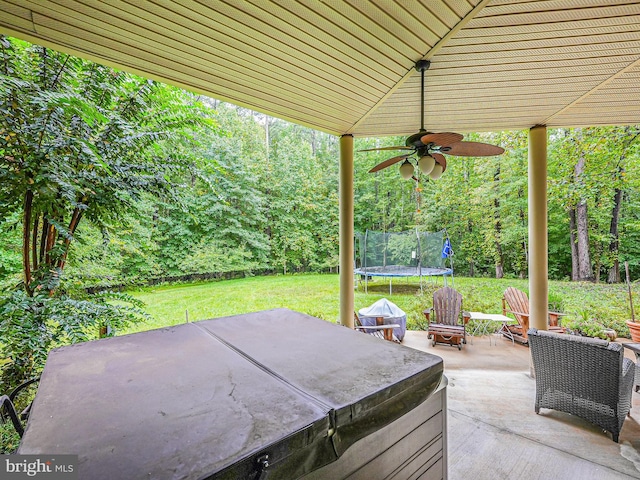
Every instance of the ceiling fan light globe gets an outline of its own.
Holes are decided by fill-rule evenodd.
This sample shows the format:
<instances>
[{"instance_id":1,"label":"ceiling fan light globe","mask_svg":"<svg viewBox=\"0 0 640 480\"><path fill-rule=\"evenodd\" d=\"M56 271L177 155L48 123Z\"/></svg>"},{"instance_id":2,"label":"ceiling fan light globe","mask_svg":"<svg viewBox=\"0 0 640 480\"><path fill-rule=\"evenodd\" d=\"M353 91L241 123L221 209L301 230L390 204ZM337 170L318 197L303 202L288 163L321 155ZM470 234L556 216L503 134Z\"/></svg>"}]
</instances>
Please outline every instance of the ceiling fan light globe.
<instances>
[{"instance_id":1,"label":"ceiling fan light globe","mask_svg":"<svg viewBox=\"0 0 640 480\"><path fill-rule=\"evenodd\" d=\"M429 174L429 177L434 180L436 180L440 178L443 172L443 166L438 163L436 163L432 170Z\"/></svg>"},{"instance_id":2,"label":"ceiling fan light globe","mask_svg":"<svg viewBox=\"0 0 640 480\"><path fill-rule=\"evenodd\" d=\"M418 162L418 166L421 172L426 175L430 174L436 164L435 159L431 155L427 154L420 158Z\"/></svg>"},{"instance_id":3,"label":"ceiling fan light globe","mask_svg":"<svg viewBox=\"0 0 640 480\"><path fill-rule=\"evenodd\" d=\"M407 160L405 160L402 164L399 169L400 173L403 179L407 180L412 178L414 171L414 166Z\"/></svg>"}]
</instances>

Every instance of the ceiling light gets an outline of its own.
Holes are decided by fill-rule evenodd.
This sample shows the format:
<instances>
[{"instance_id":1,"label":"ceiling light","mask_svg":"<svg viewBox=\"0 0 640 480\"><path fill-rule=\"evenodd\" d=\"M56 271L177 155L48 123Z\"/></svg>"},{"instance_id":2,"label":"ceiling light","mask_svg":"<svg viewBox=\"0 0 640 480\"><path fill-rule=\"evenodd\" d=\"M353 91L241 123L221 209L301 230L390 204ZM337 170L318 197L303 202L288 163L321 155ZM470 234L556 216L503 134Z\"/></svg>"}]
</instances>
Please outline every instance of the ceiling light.
<instances>
[{"instance_id":1,"label":"ceiling light","mask_svg":"<svg viewBox=\"0 0 640 480\"><path fill-rule=\"evenodd\" d=\"M443 168L441 164L437 163L436 163L429 175L431 179L435 180L439 179L443 172Z\"/></svg>"},{"instance_id":2,"label":"ceiling light","mask_svg":"<svg viewBox=\"0 0 640 480\"><path fill-rule=\"evenodd\" d=\"M434 167L436 163L434 158L431 155L427 154L420 158L418 162L418 166L421 172L426 175L430 174Z\"/></svg>"},{"instance_id":3,"label":"ceiling light","mask_svg":"<svg viewBox=\"0 0 640 480\"><path fill-rule=\"evenodd\" d=\"M401 176L406 180L411 179L413 175L414 171L414 166L407 160L405 160L402 164L399 169Z\"/></svg>"}]
</instances>

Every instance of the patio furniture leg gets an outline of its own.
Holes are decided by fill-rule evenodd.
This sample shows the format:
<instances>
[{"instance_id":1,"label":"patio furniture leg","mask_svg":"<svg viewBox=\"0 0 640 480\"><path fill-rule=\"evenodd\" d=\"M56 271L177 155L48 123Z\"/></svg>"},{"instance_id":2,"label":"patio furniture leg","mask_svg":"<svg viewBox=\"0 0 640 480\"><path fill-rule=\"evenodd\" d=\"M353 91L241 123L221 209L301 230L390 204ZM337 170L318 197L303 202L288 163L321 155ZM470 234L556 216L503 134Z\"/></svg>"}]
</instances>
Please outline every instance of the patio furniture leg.
<instances>
[{"instance_id":1,"label":"patio furniture leg","mask_svg":"<svg viewBox=\"0 0 640 480\"><path fill-rule=\"evenodd\" d=\"M505 321L502 326L498 332L512 341L512 344L515 344L514 336L513 336L512 332L508 329L507 324Z\"/></svg>"}]
</instances>

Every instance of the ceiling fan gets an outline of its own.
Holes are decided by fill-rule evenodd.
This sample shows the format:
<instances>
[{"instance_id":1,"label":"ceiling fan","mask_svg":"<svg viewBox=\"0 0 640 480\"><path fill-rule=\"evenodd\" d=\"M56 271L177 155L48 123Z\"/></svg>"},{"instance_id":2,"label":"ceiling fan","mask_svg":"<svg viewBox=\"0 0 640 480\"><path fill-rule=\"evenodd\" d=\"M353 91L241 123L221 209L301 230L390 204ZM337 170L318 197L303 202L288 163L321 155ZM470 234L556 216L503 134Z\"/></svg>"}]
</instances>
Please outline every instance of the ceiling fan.
<instances>
[{"instance_id":1,"label":"ceiling fan","mask_svg":"<svg viewBox=\"0 0 640 480\"><path fill-rule=\"evenodd\" d=\"M422 173L429 176L434 180L439 178L446 169L446 159L444 155L461 156L490 156L499 155L505 152L503 148L486 143L462 141L463 135L451 132L434 133L424 130L424 73L430 66L430 60L419 60L414 67L421 73L421 127L419 132L408 137L405 142L405 146L394 146L360 150L361 151L394 150L408 150L408 153L392 157L380 163L372 168L369 173L376 172L404 160L400 167L400 173L403 178L408 179L415 178L413 174L415 169L410 160L414 161Z\"/></svg>"}]
</instances>

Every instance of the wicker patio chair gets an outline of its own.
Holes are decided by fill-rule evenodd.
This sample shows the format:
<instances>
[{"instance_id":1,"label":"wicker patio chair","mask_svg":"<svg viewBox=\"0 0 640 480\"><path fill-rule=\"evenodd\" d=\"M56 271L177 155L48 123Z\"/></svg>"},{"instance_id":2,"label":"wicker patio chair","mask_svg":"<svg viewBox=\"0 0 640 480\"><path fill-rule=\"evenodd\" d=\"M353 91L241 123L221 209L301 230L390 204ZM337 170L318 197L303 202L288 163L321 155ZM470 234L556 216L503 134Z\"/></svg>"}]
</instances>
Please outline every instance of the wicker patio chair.
<instances>
[{"instance_id":1,"label":"wicker patio chair","mask_svg":"<svg viewBox=\"0 0 640 480\"><path fill-rule=\"evenodd\" d=\"M631 400L635 369L635 364L624 356L622 344L594 338L569 335L530 329L528 333L536 380L535 412L539 414L542 407L566 412L582 418L611 433L614 441L618 442L623 423L631 408Z\"/></svg>"},{"instance_id":2,"label":"wicker patio chair","mask_svg":"<svg viewBox=\"0 0 640 480\"><path fill-rule=\"evenodd\" d=\"M505 325L506 332L506 336L524 345L528 343L527 336L527 332L529 328L529 300L525 292L513 287L508 287L503 294L502 303L503 315L510 313L514 316L518 323L513 325ZM565 315L559 312L552 312L548 312L549 318L549 330L559 333L564 333L565 329L560 326L560 317Z\"/></svg>"},{"instance_id":3,"label":"wicker patio chair","mask_svg":"<svg viewBox=\"0 0 640 480\"><path fill-rule=\"evenodd\" d=\"M463 317L462 306L462 295L454 289L450 287L444 287L435 291L433 295L433 308L428 308L423 311L428 324L428 337L432 339L432 345L434 346L439 343L457 346L459 350L466 341L466 324L468 321L468 317Z\"/></svg>"}]
</instances>

